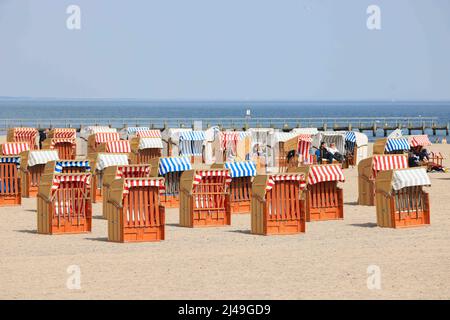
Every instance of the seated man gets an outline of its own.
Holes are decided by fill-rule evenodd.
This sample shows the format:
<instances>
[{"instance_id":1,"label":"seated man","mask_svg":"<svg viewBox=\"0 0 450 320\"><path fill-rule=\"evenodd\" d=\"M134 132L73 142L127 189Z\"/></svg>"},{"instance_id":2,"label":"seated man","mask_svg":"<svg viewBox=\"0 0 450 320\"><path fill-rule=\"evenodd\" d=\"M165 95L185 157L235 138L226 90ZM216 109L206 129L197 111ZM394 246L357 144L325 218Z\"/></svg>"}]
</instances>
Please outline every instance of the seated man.
<instances>
[{"instance_id":1,"label":"seated man","mask_svg":"<svg viewBox=\"0 0 450 320\"><path fill-rule=\"evenodd\" d=\"M329 151L328 153L327 147L325 142L321 142L320 146L318 150L316 150L315 154L317 159L317 163L320 164L322 164L322 160L325 159L329 162L327 163L332 163L333 159L333 153L332 155Z\"/></svg>"},{"instance_id":2,"label":"seated man","mask_svg":"<svg viewBox=\"0 0 450 320\"><path fill-rule=\"evenodd\" d=\"M331 143L329 148L327 148L327 151L332 154L333 158L337 160L338 162L342 163L344 159L344 157L339 151L336 147L335 143Z\"/></svg>"},{"instance_id":3,"label":"seated man","mask_svg":"<svg viewBox=\"0 0 450 320\"><path fill-rule=\"evenodd\" d=\"M411 167L416 167L420 166L419 157L413 152L409 152L408 155L408 166Z\"/></svg>"}]
</instances>

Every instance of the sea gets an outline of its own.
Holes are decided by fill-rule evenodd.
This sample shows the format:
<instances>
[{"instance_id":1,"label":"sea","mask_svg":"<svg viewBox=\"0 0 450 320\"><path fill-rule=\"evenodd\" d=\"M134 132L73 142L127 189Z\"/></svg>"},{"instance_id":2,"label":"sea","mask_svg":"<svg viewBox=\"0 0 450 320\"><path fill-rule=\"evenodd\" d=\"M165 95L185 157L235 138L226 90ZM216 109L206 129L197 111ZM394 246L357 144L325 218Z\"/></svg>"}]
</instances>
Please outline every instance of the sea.
<instances>
[{"instance_id":1,"label":"sea","mask_svg":"<svg viewBox=\"0 0 450 320\"><path fill-rule=\"evenodd\" d=\"M321 101L303 102L293 101L160 101L96 99L91 100L69 99L64 100L52 99L15 99L1 98L0 103L0 132L11 126L27 126L52 127L68 126L79 127L80 125L109 124L116 127L131 126L152 126L159 128L165 126L191 126L200 122L203 126L216 125L239 129L244 125L264 127L273 126L278 128L322 126L325 122L330 129L333 125L345 126L351 123L352 127L377 125L376 136L383 136L383 124L392 126L398 123L405 125L409 123L416 127L424 124L429 127L434 123L440 126L446 126L450 121L450 102L426 102L390 101L386 102L368 101ZM441 138L446 137L446 130L438 130L436 137ZM371 131L364 131L372 139L374 138ZM433 131L429 129L425 132L431 135Z\"/></svg>"}]
</instances>

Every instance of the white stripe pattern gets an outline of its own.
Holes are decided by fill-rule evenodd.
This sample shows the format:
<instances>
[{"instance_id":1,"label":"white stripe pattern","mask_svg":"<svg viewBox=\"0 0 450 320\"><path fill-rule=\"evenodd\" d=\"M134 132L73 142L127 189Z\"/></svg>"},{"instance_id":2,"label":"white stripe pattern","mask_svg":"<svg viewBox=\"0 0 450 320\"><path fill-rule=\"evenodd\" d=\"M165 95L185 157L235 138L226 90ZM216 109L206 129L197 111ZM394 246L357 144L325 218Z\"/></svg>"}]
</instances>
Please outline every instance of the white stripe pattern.
<instances>
[{"instance_id":1,"label":"white stripe pattern","mask_svg":"<svg viewBox=\"0 0 450 320\"><path fill-rule=\"evenodd\" d=\"M4 143L2 146L2 151L3 155L19 155L21 152L30 150L30 147L28 143L24 142L7 142L9 143Z\"/></svg>"},{"instance_id":2,"label":"white stripe pattern","mask_svg":"<svg viewBox=\"0 0 450 320\"><path fill-rule=\"evenodd\" d=\"M129 140L120 140L118 141L110 141L106 142L106 152L111 153L129 153L131 152L131 148Z\"/></svg>"},{"instance_id":3,"label":"white stripe pattern","mask_svg":"<svg viewBox=\"0 0 450 320\"><path fill-rule=\"evenodd\" d=\"M55 150L34 150L36 151L31 151L29 152L28 161L28 166L32 167L33 166L40 164L45 164L50 161L52 161L59 160L59 156L57 151Z\"/></svg>"},{"instance_id":4,"label":"white stripe pattern","mask_svg":"<svg viewBox=\"0 0 450 320\"><path fill-rule=\"evenodd\" d=\"M254 162L252 161L243 161L241 162L226 162L225 164L225 168L230 169L231 175L232 178L245 177L252 177L256 175L256 166Z\"/></svg>"},{"instance_id":5,"label":"white stripe pattern","mask_svg":"<svg viewBox=\"0 0 450 320\"><path fill-rule=\"evenodd\" d=\"M159 173L160 175L164 175L170 172L177 172L182 171L191 170L192 168L189 158L185 157L169 157L167 158L160 158L159 165Z\"/></svg>"},{"instance_id":6,"label":"white stripe pattern","mask_svg":"<svg viewBox=\"0 0 450 320\"><path fill-rule=\"evenodd\" d=\"M105 143L109 141L116 141L120 140L120 136L119 133L115 132L97 132L99 133L95 133L95 141L97 144L101 143Z\"/></svg>"},{"instance_id":7,"label":"white stripe pattern","mask_svg":"<svg viewBox=\"0 0 450 320\"><path fill-rule=\"evenodd\" d=\"M160 138L140 138L139 143L139 148L140 150L145 149L153 149L151 148L161 149L163 148L162 139Z\"/></svg>"},{"instance_id":8,"label":"white stripe pattern","mask_svg":"<svg viewBox=\"0 0 450 320\"><path fill-rule=\"evenodd\" d=\"M80 161L75 160L73 161L57 161L55 165L55 173L62 173L63 169L63 168L70 167L75 167L84 168L87 170L85 171L90 171L90 165L88 160L78 160Z\"/></svg>"},{"instance_id":9,"label":"white stripe pattern","mask_svg":"<svg viewBox=\"0 0 450 320\"><path fill-rule=\"evenodd\" d=\"M101 153L103 154L98 154L96 169L97 170L101 171L108 167L118 165L128 165L128 158L127 154L105 154Z\"/></svg>"},{"instance_id":10,"label":"white stripe pattern","mask_svg":"<svg viewBox=\"0 0 450 320\"><path fill-rule=\"evenodd\" d=\"M194 185L198 185L202 181L203 177L226 177L226 183L230 184L232 180L228 170L220 169L213 169L209 170L197 170L195 173L193 183Z\"/></svg>"},{"instance_id":11,"label":"white stripe pattern","mask_svg":"<svg viewBox=\"0 0 450 320\"><path fill-rule=\"evenodd\" d=\"M388 152L394 151L409 150L409 144L406 138L397 138L395 139L388 139L385 148L385 150Z\"/></svg>"},{"instance_id":12,"label":"white stripe pattern","mask_svg":"<svg viewBox=\"0 0 450 320\"><path fill-rule=\"evenodd\" d=\"M276 182L281 181L299 181L300 188L303 189L306 187L305 176L302 172L297 174L282 174L272 175L268 178L266 186L266 191L268 191L272 189Z\"/></svg>"},{"instance_id":13,"label":"white stripe pattern","mask_svg":"<svg viewBox=\"0 0 450 320\"><path fill-rule=\"evenodd\" d=\"M335 181L339 181L343 182L345 179L341 166L337 164L330 165L315 165L311 166L309 171L308 178L308 184L316 184L322 182Z\"/></svg>"},{"instance_id":14,"label":"white stripe pattern","mask_svg":"<svg viewBox=\"0 0 450 320\"><path fill-rule=\"evenodd\" d=\"M420 168L416 169L395 170L393 175L392 184L392 188L395 190L399 190L406 187L419 186L427 186L431 185L431 182L425 168Z\"/></svg>"}]
</instances>

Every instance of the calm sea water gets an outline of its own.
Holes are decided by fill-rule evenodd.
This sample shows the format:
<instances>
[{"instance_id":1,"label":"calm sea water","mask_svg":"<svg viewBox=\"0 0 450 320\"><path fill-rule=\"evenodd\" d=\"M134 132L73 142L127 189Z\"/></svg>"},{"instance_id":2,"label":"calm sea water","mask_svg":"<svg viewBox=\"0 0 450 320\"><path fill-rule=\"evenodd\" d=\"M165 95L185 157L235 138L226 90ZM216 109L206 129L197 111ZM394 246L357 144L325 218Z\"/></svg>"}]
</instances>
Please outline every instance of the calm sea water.
<instances>
[{"instance_id":1,"label":"calm sea water","mask_svg":"<svg viewBox=\"0 0 450 320\"><path fill-rule=\"evenodd\" d=\"M222 119L225 123L227 118L233 118L237 121L245 119L246 110L250 108L252 119L261 118L281 118L285 121L295 125L297 118L328 118L332 119L349 118L366 119L363 121L373 121L366 118L379 117L381 124L383 118L394 117L406 118L415 117L436 117L436 122L443 124L450 122L450 102L433 103L429 102L392 102L388 103L372 102L253 102L249 101L233 102L159 102L132 100L13 100L5 99L0 101L0 122L6 119L39 121L39 119L53 120L84 119L91 121L112 121L118 123L124 119L155 118L180 122L186 120L189 125L189 120ZM309 126L321 121L310 120ZM262 122L262 125L267 125L267 119ZM439 132L439 136L445 135L445 132ZM309 123L302 123L303 127Z\"/></svg>"}]
</instances>

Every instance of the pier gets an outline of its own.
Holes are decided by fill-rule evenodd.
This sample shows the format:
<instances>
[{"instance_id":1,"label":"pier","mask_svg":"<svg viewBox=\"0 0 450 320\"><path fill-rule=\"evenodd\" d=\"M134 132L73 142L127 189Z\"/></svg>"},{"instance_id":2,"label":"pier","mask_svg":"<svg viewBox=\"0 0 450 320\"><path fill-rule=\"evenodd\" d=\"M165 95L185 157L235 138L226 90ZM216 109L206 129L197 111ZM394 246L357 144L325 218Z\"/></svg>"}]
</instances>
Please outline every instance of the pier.
<instances>
[{"instance_id":1,"label":"pier","mask_svg":"<svg viewBox=\"0 0 450 320\"><path fill-rule=\"evenodd\" d=\"M434 135L449 135L449 123L442 120L437 117L421 117L403 118L399 117L379 118L374 117L370 118L270 118L246 117L248 118L213 118L191 119L167 118L124 118L102 119L85 118L63 119L0 119L0 131L5 132L8 128L17 127L33 127L37 128L70 127L80 130L83 126L100 125L105 125L116 128L119 130L128 127L143 126L162 130L169 127L201 127L205 129L212 126L218 126L222 129L241 130L245 130L249 128L268 127L279 129L285 131L289 131L293 128L302 128L311 127L318 128L319 131L358 131L366 133L371 133L373 137L380 136L386 136L392 131L398 129L406 130L410 134L420 133Z\"/></svg>"}]
</instances>

